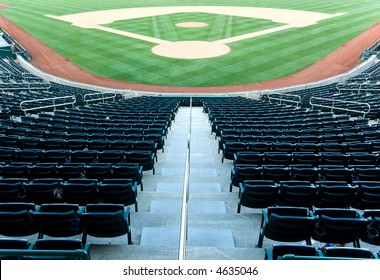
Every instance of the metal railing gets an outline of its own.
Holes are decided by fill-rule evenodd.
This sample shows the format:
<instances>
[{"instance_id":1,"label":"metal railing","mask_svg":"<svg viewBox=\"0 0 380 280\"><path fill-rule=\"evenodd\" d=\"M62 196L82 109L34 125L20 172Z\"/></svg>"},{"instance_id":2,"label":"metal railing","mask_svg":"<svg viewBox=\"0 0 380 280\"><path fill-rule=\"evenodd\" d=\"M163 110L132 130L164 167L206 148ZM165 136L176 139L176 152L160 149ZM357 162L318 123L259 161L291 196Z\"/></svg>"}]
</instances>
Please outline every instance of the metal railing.
<instances>
[{"instance_id":1,"label":"metal railing","mask_svg":"<svg viewBox=\"0 0 380 280\"><path fill-rule=\"evenodd\" d=\"M370 104L368 103L352 101L343 100L326 98L318 97L311 97L309 101L309 103L312 107L311 108L313 111L314 107L316 107L332 109L329 111L334 112L334 110L338 110L357 113L363 114L363 118L364 117L370 112L371 108ZM349 104L367 107L367 110L360 110L350 109L342 107L339 107L339 104ZM316 100L332 102L331 103L331 105L329 105L313 103L313 101L318 101Z\"/></svg>"},{"instance_id":2,"label":"metal railing","mask_svg":"<svg viewBox=\"0 0 380 280\"><path fill-rule=\"evenodd\" d=\"M112 100L114 101L116 97L116 93L99 92L97 93L84 94L83 100L87 106L89 102L102 101L103 103L107 100L113 99Z\"/></svg>"},{"instance_id":3,"label":"metal railing","mask_svg":"<svg viewBox=\"0 0 380 280\"><path fill-rule=\"evenodd\" d=\"M274 100L279 101L279 105L287 103L295 104L295 105L298 109L302 103L301 98L299 95L283 93L276 93L270 92L272 93L263 93L262 97L263 96L267 96L267 97L269 100L269 102L273 102L271 101ZM279 96L277 97L272 97L274 96Z\"/></svg>"},{"instance_id":4,"label":"metal railing","mask_svg":"<svg viewBox=\"0 0 380 280\"><path fill-rule=\"evenodd\" d=\"M72 96L68 96L49 98L40 99L28 100L22 101L20 104L20 108L26 115L28 111L30 111L44 109L50 108L54 108L54 111L58 109L56 108L59 107L70 105L74 108L74 104L76 103L76 98L73 94ZM26 107L26 104L32 104L35 103L39 103L38 106L32 107ZM39 105L43 102L51 102L51 104L45 105ZM63 101L62 103L56 102L58 101Z\"/></svg>"},{"instance_id":5,"label":"metal railing","mask_svg":"<svg viewBox=\"0 0 380 280\"><path fill-rule=\"evenodd\" d=\"M30 53L17 41L4 29L1 26L0 29L0 33L1 31L4 35L6 40L11 44L13 43L15 47L14 53L15 52L17 56L18 55L22 56L28 62L32 60L32 57Z\"/></svg>"},{"instance_id":6,"label":"metal railing","mask_svg":"<svg viewBox=\"0 0 380 280\"><path fill-rule=\"evenodd\" d=\"M192 112L192 98L190 95L190 112L189 127L187 139L187 150L186 155L185 174L183 186L182 210L181 217L180 233L179 246L179 251L178 260L186 260L186 245L188 234L188 211L189 189L189 185L190 163L191 141Z\"/></svg>"}]
</instances>

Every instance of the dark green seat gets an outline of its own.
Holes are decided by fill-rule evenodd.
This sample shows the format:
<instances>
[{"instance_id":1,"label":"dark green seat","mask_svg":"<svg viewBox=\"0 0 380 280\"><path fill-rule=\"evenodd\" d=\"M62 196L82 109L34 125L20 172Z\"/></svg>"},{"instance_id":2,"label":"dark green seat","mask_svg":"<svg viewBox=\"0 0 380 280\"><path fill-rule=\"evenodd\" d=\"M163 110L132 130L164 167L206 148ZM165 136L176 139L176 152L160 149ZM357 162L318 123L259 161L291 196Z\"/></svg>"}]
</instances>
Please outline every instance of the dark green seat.
<instances>
[{"instance_id":1,"label":"dark green seat","mask_svg":"<svg viewBox=\"0 0 380 280\"><path fill-rule=\"evenodd\" d=\"M272 240L284 242L294 242L305 241L307 245L311 245L311 237L316 222L319 217L314 215L307 208L301 207L268 207L268 209L262 211L262 217L261 226L259 234L258 247L261 248L263 244L264 236Z\"/></svg>"},{"instance_id":2,"label":"dark green seat","mask_svg":"<svg viewBox=\"0 0 380 280\"><path fill-rule=\"evenodd\" d=\"M132 243L131 229L130 222L130 208L128 207L124 210L124 205L120 204L88 204L85 209L85 211L79 211L78 213L80 220L80 222L83 228L82 244L85 244L87 239L87 235L106 238L111 237L116 237L121 236L127 234L128 238L128 244Z\"/></svg>"}]
</instances>

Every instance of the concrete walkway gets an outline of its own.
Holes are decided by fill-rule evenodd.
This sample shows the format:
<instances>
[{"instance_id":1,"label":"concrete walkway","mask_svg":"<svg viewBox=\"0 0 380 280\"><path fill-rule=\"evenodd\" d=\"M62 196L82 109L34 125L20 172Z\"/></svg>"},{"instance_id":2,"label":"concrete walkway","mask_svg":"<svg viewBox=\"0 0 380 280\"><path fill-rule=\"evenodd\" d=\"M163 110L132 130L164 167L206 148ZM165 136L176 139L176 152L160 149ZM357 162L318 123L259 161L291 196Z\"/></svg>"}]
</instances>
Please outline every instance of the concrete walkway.
<instances>
[{"instance_id":1,"label":"concrete walkway","mask_svg":"<svg viewBox=\"0 0 380 280\"><path fill-rule=\"evenodd\" d=\"M222 155L218 153L218 145L215 135L211 134L211 129L208 118L201 107L194 107L192 111L191 146L189 188L188 227L188 237L186 251L186 258L198 260L207 259L264 259L263 249L255 248L261 215L261 211L243 208L241 214L236 213L238 194L237 188L229 193L229 184L232 161L221 162ZM155 175L150 171L144 172L144 191L138 193L139 205L139 213L132 210L131 219L133 245L127 245L126 237L121 237L108 239L90 238L91 246L91 258L99 259L178 259L182 197L185 168L188 130L189 130L190 107L181 107L178 112L165 141L165 153L159 152Z\"/></svg>"}]
</instances>

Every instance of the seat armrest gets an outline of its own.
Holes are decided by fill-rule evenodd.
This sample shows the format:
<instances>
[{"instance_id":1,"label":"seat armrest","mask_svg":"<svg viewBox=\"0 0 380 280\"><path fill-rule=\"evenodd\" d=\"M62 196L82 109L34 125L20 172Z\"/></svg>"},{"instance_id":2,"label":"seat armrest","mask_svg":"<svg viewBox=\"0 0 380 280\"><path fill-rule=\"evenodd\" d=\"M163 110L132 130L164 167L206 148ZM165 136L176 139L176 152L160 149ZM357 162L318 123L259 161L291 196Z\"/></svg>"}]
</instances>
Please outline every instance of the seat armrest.
<instances>
[{"instance_id":1,"label":"seat armrest","mask_svg":"<svg viewBox=\"0 0 380 280\"><path fill-rule=\"evenodd\" d=\"M127 207L124 211L124 220L127 220L127 218L130 223L130 207Z\"/></svg>"},{"instance_id":2,"label":"seat armrest","mask_svg":"<svg viewBox=\"0 0 380 280\"><path fill-rule=\"evenodd\" d=\"M135 193L136 193L137 189L137 182L133 182L132 188Z\"/></svg>"},{"instance_id":3,"label":"seat armrest","mask_svg":"<svg viewBox=\"0 0 380 280\"><path fill-rule=\"evenodd\" d=\"M317 256L322 257L324 256L323 252L319 249L317 249L316 252L317 252Z\"/></svg>"},{"instance_id":4,"label":"seat armrest","mask_svg":"<svg viewBox=\"0 0 380 280\"><path fill-rule=\"evenodd\" d=\"M233 165L231 168L231 177L236 174L236 170ZM234 155L235 157L235 154Z\"/></svg>"},{"instance_id":5,"label":"seat armrest","mask_svg":"<svg viewBox=\"0 0 380 280\"><path fill-rule=\"evenodd\" d=\"M267 222L268 224L269 220L268 214L266 210L262 210L262 216L266 224Z\"/></svg>"},{"instance_id":6,"label":"seat armrest","mask_svg":"<svg viewBox=\"0 0 380 280\"><path fill-rule=\"evenodd\" d=\"M239 183L239 188L240 190L239 194L239 198L240 198L245 188L244 187L243 183Z\"/></svg>"},{"instance_id":7,"label":"seat armrest","mask_svg":"<svg viewBox=\"0 0 380 280\"><path fill-rule=\"evenodd\" d=\"M273 260L273 256L271 251L270 248L266 248L268 247L264 248L265 256L265 260Z\"/></svg>"}]
</instances>

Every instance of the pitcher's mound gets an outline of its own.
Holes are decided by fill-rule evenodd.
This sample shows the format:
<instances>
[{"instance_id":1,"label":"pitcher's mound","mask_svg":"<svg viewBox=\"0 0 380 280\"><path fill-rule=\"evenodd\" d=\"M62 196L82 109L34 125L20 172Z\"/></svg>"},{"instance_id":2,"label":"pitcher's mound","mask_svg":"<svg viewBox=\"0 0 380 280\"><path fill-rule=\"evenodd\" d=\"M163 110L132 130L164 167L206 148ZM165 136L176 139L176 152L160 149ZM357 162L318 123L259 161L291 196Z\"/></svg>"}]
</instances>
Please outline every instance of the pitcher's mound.
<instances>
[{"instance_id":1,"label":"pitcher's mound","mask_svg":"<svg viewBox=\"0 0 380 280\"><path fill-rule=\"evenodd\" d=\"M222 56L230 52L231 49L226 45L214 42L202 41L179 41L177 42L170 42L163 44L158 45L152 48L152 52L157 55L170 58L183 59L199 59L212 58Z\"/></svg>"}]
</instances>

